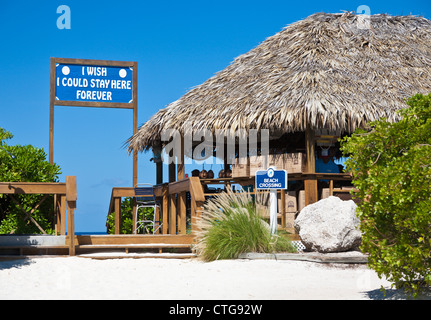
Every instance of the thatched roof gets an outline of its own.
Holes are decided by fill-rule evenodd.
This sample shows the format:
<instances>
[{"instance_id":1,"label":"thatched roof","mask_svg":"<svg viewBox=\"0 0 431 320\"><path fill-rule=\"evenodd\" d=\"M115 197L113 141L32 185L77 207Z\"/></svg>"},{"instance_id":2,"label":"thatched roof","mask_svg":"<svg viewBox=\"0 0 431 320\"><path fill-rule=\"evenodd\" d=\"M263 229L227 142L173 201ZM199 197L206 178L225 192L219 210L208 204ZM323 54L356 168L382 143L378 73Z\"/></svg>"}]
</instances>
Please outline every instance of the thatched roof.
<instances>
[{"instance_id":1,"label":"thatched roof","mask_svg":"<svg viewBox=\"0 0 431 320\"><path fill-rule=\"evenodd\" d=\"M235 59L230 65L165 108L160 110L128 140L130 152L135 146L139 150L147 150L159 142L161 130L170 128L182 131L185 123L195 129L204 128L212 130L227 128L234 130L247 128L268 129L272 132L285 133L305 130L306 126L351 132L370 121L385 117L392 121L397 121L396 110L405 107L405 99L414 94L431 92L431 21L418 16L391 16L383 14L369 16L368 27L362 16L350 13L336 14L316 13L303 20L290 24L280 32L268 38L255 48Z\"/></svg>"}]
</instances>

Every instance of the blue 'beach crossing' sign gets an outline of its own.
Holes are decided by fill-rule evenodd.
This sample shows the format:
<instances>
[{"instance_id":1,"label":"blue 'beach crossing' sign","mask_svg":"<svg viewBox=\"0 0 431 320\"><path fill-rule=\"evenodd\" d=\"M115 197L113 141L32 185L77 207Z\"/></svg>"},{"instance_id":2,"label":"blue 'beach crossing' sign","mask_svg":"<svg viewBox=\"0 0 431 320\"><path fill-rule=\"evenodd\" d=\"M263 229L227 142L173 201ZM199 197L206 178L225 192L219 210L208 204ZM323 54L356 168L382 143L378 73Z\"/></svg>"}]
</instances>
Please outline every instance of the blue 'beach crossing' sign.
<instances>
[{"instance_id":1,"label":"blue 'beach crossing' sign","mask_svg":"<svg viewBox=\"0 0 431 320\"><path fill-rule=\"evenodd\" d=\"M102 66L92 65L67 64L57 63L55 67L55 84L56 88L55 95L55 100L68 101L98 102L113 103L133 103L133 67Z\"/></svg>"},{"instance_id":2,"label":"blue 'beach crossing' sign","mask_svg":"<svg viewBox=\"0 0 431 320\"><path fill-rule=\"evenodd\" d=\"M283 189L287 189L287 170L277 170L270 168L267 170L257 171L255 178L256 185L256 189L260 190Z\"/></svg>"}]
</instances>

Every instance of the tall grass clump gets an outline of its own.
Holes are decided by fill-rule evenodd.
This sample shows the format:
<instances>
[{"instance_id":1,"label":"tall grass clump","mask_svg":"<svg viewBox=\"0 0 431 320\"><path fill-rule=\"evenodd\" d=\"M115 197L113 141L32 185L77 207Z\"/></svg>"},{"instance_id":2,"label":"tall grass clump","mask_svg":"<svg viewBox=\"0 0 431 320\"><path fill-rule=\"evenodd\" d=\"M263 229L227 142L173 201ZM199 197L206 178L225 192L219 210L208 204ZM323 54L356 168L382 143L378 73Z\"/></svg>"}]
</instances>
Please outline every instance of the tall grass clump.
<instances>
[{"instance_id":1,"label":"tall grass clump","mask_svg":"<svg viewBox=\"0 0 431 320\"><path fill-rule=\"evenodd\" d=\"M256 205L251 196L243 192L235 193L229 189L224 192L211 199L204 205L202 215L197 224L199 231L196 232L197 240L197 244L195 248L199 256L208 261L237 258L241 253L250 252L257 252L268 253L284 251L292 252L296 251L291 243L289 239L271 234L269 224L262 219L259 214Z\"/></svg>"}]
</instances>

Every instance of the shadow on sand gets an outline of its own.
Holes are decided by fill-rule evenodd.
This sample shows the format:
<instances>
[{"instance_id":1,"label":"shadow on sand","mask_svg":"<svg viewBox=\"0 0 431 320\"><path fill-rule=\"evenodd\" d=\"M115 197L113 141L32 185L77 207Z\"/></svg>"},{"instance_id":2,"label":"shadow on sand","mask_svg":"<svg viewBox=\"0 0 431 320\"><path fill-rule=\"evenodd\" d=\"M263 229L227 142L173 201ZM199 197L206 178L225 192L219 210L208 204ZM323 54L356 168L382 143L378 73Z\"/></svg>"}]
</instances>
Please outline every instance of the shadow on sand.
<instances>
[{"instance_id":1,"label":"shadow on sand","mask_svg":"<svg viewBox=\"0 0 431 320\"><path fill-rule=\"evenodd\" d=\"M426 290L426 291L416 298L412 297L411 295L407 294L401 289L386 289L384 293L381 289L375 289L364 293L369 299L374 300L431 300L431 289Z\"/></svg>"},{"instance_id":2,"label":"shadow on sand","mask_svg":"<svg viewBox=\"0 0 431 320\"><path fill-rule=\"evenodd\" d=\"M14 268L20 268L24 266L27 266L33 263L34 262L30 259L26 258L22 258L18 256L16 257L18 258L9 258L6 260L2 260L0 257L0 271L2 270Z\"/></svg>"}]
</instances>

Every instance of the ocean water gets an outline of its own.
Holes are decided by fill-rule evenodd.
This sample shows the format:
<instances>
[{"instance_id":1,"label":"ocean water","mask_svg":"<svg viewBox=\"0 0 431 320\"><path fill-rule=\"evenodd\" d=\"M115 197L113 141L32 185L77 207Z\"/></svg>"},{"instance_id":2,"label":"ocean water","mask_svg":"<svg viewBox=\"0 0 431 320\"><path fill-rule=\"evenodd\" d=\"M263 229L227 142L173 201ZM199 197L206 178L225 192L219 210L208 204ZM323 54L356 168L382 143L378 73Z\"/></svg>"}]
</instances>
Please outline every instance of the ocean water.
<instances>
[{"instance_id":1,"label":"ocean water","mask_svg":"<svg viewBox=\"0 0 431 320\"><path fill-rule=\"evenodd\" d=\"M94 232L88 231L90 232L75 232L75 235L108 235L108 233L106 232Z\"/></svg>"}]
</instances>

